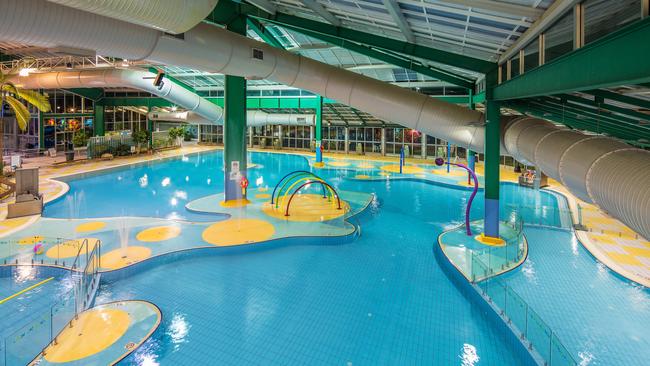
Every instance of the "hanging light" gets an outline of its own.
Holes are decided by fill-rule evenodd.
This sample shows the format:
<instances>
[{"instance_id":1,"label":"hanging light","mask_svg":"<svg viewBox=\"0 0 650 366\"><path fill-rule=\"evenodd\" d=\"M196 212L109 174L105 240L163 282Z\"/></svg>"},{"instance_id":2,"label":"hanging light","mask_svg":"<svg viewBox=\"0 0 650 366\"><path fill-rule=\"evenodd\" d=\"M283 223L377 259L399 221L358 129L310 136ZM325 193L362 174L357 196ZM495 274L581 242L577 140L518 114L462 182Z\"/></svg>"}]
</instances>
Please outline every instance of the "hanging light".
<instances>
[{"instance_id":1,"label":"hanging light","mask_svg":"<svg viewBox=\"0 0 650 366\"><path fill-rule=\"evenodd\" d=\"M24 77L28 77L31 70L28 68L22 68L19 72L19 76Z\"/></svg>"}]
</instances>

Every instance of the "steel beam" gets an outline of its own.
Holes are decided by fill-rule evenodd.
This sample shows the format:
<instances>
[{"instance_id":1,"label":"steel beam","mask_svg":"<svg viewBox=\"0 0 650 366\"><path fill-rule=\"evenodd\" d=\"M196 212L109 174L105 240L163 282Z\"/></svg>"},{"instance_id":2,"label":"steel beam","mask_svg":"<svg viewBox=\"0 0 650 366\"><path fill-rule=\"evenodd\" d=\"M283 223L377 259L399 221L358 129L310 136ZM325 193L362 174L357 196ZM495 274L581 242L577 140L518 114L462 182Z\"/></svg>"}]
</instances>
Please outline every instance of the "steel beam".
<instances>
[{"instance_id":1,"label":"steel beam","mask_svg":"<svg viewBox=\"0 0 650 366\"><path fill-rule=\"evenodd\" d=\"M415 37L399 6L395 0L383 0L383 3L386 9L389 13L402 32L407 42L415 43Z\"/></svg>"},{"instance_id":2,"label":"steel beam","mask_svg":"<svg viewBox=\"0 0 650 366\"><path fill-rule=\"evenodd\" d=\"M263 40L268 44L281 49L285 49L281 42L272 34L257 20L247 16L246 20L249 27Z\"/></svg>"},{"instance_id":3,"label":"steel beam","mask_svg":"<svg viewBox=\"0 0 650 366\"><path fill-rule=\"evenodd\" d=\"M302 0L303 4L310 9L315 13L327 21L331 24L337 27L341 26L341 21L337 18L331 13L316 0Z\"/></svg>"}]
</instances>

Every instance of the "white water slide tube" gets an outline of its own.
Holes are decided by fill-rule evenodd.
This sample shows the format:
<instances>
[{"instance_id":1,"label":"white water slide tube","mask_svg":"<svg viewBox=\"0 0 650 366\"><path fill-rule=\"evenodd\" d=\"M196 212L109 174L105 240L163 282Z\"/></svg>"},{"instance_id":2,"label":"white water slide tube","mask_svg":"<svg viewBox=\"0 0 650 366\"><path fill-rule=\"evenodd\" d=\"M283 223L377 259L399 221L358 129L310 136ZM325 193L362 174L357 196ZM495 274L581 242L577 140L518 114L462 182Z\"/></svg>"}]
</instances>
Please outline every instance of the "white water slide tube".
<instances>
[{"instance_id":1,"label":"white water slide tube","mask_svg":"<svg viewBox=\"0 0 650 366\"><path fill-rule=\"evenodd\" d=\"M258 110L247 110L247 126L254 127L268 125L281 125L304 126L313 126L315 123L315 114L299 114L277 113L268 113ZM196 124L210 124L210 122L195 112L187 111L181 112L149 112L148 118L155 121L166 121Z\"/></svg>"},{"instance_id":2,"label":"white water slide tube","mask_svg":"<svg viewBox=\"0 0 650 366\"><path fill-rule=\"evenodd\" d=\"M223 109L218 106L177 84L169 81L164 82L160 88L153 85L153 78L156 74L145 71L126 69L114 69L101 69L39 73L33 73L25 77L14 76L11 80L18 86L28 89L56 89L79 88L129 87L151 93L167 100L202 117L208 124L223 124Z\"/></svg>"},{"instance_id":3,"label":"white water slide tube","mask_svg":"<svg viewBox=\"0 0 650 366\"><path fill-rule=\"evenodd\" d=\"M379 118L400 124L481 152L484 146L483 114L477 112L294 54L207 24L199 24L185 33L183 39L163 34L158 30L54 4L44 0L2 0L0 7L0 41L16 42L45 47L64 46L92 50L102 55L154 62L256 79L269 79L286 85L308 90L372 114ZM594 203L645 237L650 239L650 152L634 148L610 138L590 136L562 129L543 120L525 117L505 125L502 143L508 153L520 160L534 163L551 177L560 180L577 196ZM262 50L263 58L253 58L253 49ZM148 25L163 30L165 23ZM120 11L125 14L129 12L126 4Z\"/></svg>"}]
</instances>

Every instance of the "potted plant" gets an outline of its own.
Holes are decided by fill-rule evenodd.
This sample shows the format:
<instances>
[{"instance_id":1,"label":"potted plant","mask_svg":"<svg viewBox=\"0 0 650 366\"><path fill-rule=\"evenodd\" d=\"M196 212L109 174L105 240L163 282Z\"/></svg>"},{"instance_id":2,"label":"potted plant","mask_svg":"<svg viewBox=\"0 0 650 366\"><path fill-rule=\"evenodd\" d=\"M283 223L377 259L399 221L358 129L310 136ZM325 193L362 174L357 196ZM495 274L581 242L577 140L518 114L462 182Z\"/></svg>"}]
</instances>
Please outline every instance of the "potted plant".
<instances>
[{"instance_id":1,"label":"potted plant","mask_svg":"<svg viewBox=\"0 0 650 366\"><path fill-rule=\"evenodd\" d=\"M86 130L80 129L76 131L75 130L72 140L75 152L78 152L86 148L87 148L88 138L85 131Z\"/></svg>"},{"instance_id":2,"label":"potted plant","mask_svg":"<svg viewBox=\"0 0 650 366\"><path fill-rule=\"evenodd\" d=\"M144 130L140 130L133 133L132 136L133 141L136 143L137 148L137 152L140 153L141 151L142 145L147 146L149 139L149 135L148 131Z\"/></svg>"},{"instance_id":3,"label":"potted plant","mask_svg":"<svg viewBox=\"0 0 650 366\"><path fill-rule=\"evenodd\" d=\"M173 127L168 130L168 134L170 139L173 141L175 141L176 145L181 146L182 146L182 138L184 137L185 131L184 127Z\"/></svg>"}]
</instances>

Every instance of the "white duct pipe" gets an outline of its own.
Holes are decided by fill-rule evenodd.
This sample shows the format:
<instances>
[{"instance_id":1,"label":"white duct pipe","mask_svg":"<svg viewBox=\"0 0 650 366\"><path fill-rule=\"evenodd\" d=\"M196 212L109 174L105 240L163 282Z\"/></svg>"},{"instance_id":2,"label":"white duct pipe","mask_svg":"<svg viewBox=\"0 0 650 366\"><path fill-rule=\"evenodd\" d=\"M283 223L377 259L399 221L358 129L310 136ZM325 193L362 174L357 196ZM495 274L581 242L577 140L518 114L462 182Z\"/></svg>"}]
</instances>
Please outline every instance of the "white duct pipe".
<instances>
[{"instance_id":1,"label":"white duct pipe","mask_svg":"<svg viewBox=\"0 0 650 366\"><path fill-rule=\"evenodd\" d=\"M48 0L48 1L96 14L125 21L175 34L182 33L190 29L202 21L214 8L218 0L140 0L136 1L112 0Z\"/></svg>"},{"instance_id":2,"label":"white duct pipe","mask_svg":"<svg viewBox=\"0 0 650 366\"><path fill-rule=\"evenodd\" d=\"M11 79L16 85L26 89L54 89L104 87L121 87L125 86L151 93L167 100L183 108L194 112L204 118L208 124L223 123L223 110L218 106L175 83L165 80L160 88L153 85L152 78L157 75L149 72L126 69L94 69L92 70L72 71L41 73L33 73L25 77L16 76Z\"/></svg>"},{"instance_id":3,"label":"white duct pipe","mask_svg":"<svg viewBox=\"0 0 650 366\"><path fill-rule=\"evenodd\" d=\"M485 119L481 113L428 97L424 95L290 53L207 24L200 24L184 34L184 39L164 35L155 30L53 4L43 0L4 0L0 14L0 41L18 42L43 47L64 46L94 50L100 54L132 59L144 59L155 62L232 75L271 80L313 92L351 106L376 116L480 152L484 146L484 129L479 124ZM526 119L535 128L537 139L520 132L528 129L523 125L517 130L505 130L504 141L507 151L516 158L540 165L547 164L547 174L568 184L570 190L580 197L587 198L650 239L649 205L650 199L650 164L649 153L639 149L623 148L614 140L609 140L615 149L609 151L599 139L587 139L584 135L559 132L542 120ZM572 172L571 167L576 163L588 165L587 172ZM253 58L253 48L262 51L263 59ZM586 160L581 161L580 153L588 153ZM565 148L559 159L556 152L561 148ZM549 149L539 144L543 142L552 145ZM607 171L617 171L616 176L610 176Z\"/></svg>"},{"instance_id":4,"label":"white duct pipe","mask_svg":"<svg viewBox=\"0 0 650 366\"><path fill-rule=\"evenodd\" d=\"M313 126L315 123L315 114L268 113L258 110L247 110L247 126L252 127L268 125L281 125L304 126ZM208 124L209 122L201 116L193 112L186 111L182 112L150 112L148 118L155 121L168 121L195 124Z\"/></svg>"}]
</instances>

